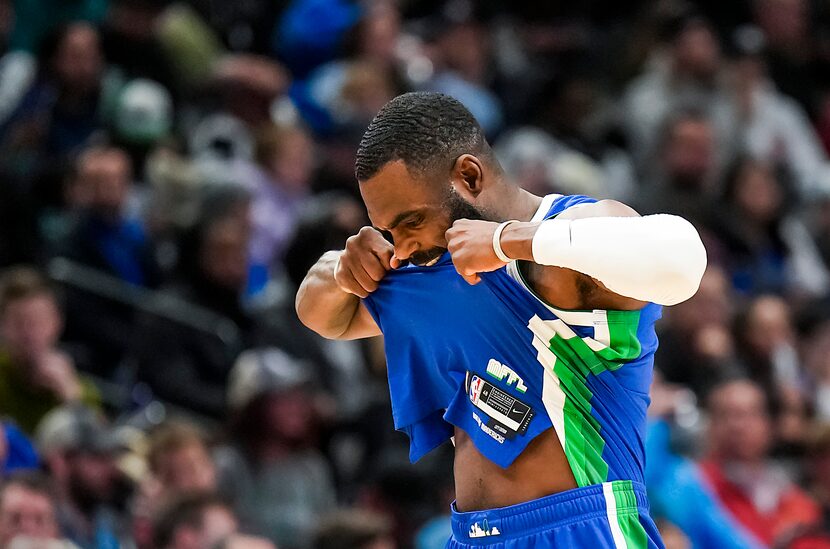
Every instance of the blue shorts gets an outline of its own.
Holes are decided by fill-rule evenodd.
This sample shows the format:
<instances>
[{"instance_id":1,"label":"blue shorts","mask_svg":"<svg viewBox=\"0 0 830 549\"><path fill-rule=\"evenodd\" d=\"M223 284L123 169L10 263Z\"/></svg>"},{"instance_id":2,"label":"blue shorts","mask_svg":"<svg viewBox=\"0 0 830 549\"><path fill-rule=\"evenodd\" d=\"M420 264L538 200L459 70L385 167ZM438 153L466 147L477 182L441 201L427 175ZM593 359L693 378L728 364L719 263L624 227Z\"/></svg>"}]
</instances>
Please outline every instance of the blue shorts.
<instances>
[{"instance_id":1,"label":"blue shorts","mask_svg":"<svg viewBox=\"0 0 830 549\"><path fill-rule=\"evenodd\" d=\"M656 527L650 515L644 486L630 481L615 481L575 489L509 507L463 513L452 510L452 537L447 544L447 549L471 548L484 546L503 549L550 548L626 548L631 549L664 547Z\"/></svg>"}]
</instances>

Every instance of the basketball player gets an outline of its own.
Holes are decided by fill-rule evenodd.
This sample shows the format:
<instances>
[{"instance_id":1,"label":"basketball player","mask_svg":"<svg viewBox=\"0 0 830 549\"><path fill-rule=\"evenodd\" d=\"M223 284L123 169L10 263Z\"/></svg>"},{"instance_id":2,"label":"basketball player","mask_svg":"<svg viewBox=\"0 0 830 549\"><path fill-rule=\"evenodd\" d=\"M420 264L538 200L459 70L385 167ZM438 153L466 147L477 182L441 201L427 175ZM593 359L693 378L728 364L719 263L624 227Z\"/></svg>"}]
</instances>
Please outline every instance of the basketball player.
<instances>
[{"instance_id":1,"label":"basketball player","mask_svg":"<svg viewBox=\"0 0 830 549\"><path fill-rule=\"evenodd\" d=\"M654 327L662 306L681 302L695 294L706 265L706 254L696 230L684 219L670 215L641 216L620 202L577 196L535 196L509 183L473 117L458 101L437 93L410 93L398 97L382 108L365 133L357 153L356 174L372 224L350 238L344 250L326 253L308 273L295 300L301 321L324 337L348 339L384 335L395 426L410 436L410 457L415 460L450 437L454 437L456 501L452 507L453 536L447 547L663 547L649 514L643 481L645 420L656 339Z\"/></svg>"}]
</instances>

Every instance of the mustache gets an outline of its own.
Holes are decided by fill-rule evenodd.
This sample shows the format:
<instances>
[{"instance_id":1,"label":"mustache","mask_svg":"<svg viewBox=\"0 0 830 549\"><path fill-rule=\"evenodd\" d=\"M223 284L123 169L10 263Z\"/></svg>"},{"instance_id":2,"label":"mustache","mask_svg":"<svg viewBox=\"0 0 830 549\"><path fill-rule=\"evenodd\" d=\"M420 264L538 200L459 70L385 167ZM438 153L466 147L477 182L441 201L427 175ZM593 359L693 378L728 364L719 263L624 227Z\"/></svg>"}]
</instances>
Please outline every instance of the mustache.
<instances>
[{"instance_id":1,"label":"mustache","mask_svg":"<svg viewBox=\"0 0 830 549\"><path fill-rule=\"evenodd\" d=\"M446 200L445 207L445 211L449 220L449 225L460 219L483 220L488 220L488 216L482 211L459 196L455 190L451 188ZM428 266L447 252L447 248L438 246L426 250L422 250L412 253L406 262L419 266Z\"/></svg>"},{"instance_id":2,"label":"mustache","mask_svg":"<svg viewBox=\"0 0 830 549\"><path fill-rule=\"evenodd\" d=\"M440 247L436 247L427 250L419 251L414 253L408 258L408 262L420 266L425 266L442 256L448 249Z\"/></svg>"}]
</instances>

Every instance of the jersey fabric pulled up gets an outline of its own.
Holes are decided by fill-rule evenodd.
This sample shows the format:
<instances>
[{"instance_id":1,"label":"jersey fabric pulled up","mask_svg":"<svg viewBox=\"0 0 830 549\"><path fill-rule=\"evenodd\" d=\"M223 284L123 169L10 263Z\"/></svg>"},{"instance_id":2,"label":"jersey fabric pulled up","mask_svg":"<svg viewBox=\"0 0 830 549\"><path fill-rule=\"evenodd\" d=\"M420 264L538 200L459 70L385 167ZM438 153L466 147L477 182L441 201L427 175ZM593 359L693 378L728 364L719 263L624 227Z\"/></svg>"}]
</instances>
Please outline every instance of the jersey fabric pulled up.
<instances>
[{"instance_id":1,"label":"jersey fabric pulled up","mask_svg":"<svg viewBox=\"0 0 830 549\"><path fill-rule=\"evenodd\" d=\"M413 462L452 436L454 425L464 430L484 457L507 468L537 435L554 428L579 488L615 481L643 483L645 427L654 353L658 342L653 325L661 314L661 307L652 303L637 311L591 310L561 310L545 304L527 285L515 262L497 271L482 274L479 285L468 285L456 272L448 253L430 267L408 266L388 272L377 291L363 301L384 334L388 376L395 426L410 437L410 457ZM589 197L548 195L533 220L550 219L570 207L595 201Z\"/></svg>"}]
</instances>

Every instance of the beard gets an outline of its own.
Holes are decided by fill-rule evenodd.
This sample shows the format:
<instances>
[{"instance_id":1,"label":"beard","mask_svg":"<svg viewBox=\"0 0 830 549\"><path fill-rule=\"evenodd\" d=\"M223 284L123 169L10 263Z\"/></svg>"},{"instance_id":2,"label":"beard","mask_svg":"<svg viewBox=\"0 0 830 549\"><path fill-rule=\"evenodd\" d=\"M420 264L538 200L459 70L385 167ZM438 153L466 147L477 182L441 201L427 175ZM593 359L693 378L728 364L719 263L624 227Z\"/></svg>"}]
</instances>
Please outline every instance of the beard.
<instances>
[{"instance_id":1,"label":"beard","mask_svg":"<svg viewBox=\"0 0 830 549\"><path fill-rule=\"evenodd\" d=\"M489 220L485 213L474 206L465 200L451 187L445 203L445 210L447 214L449 222L448 229L456 221L460 219L481 220ZM429 266L433 264L448 250L444 247L435 247L428 249L419 251L412 254L408 261L419 266Z\"/></svg>"}]
</instances>

